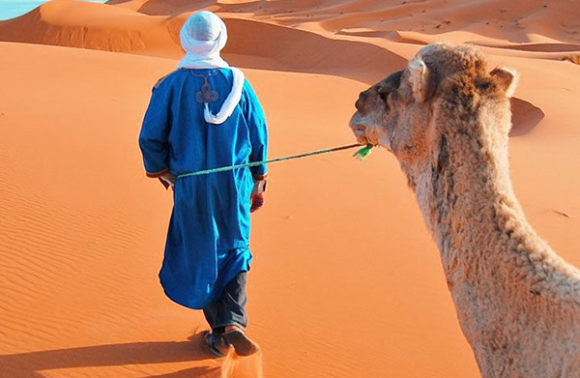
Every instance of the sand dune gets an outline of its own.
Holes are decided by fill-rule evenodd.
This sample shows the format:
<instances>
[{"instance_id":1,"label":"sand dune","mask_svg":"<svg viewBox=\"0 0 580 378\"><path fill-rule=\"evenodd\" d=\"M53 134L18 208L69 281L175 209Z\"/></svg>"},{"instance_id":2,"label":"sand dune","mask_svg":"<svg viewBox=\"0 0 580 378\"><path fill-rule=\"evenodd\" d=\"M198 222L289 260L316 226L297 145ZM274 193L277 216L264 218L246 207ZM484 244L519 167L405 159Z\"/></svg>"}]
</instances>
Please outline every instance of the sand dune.
<instances>
[{"instance_id":1,"label":"sand dune","mask_svg":"<svg viewBox=\"0 0 580 378\"><path fill-rule=\"evenodd\" d=\"M0 24L0 40L65 46L175 58L182 56L178 34L187 14L173 17L149 16L121 7L116 7L104 4L86 3L69 0L57 0L45 4L21 18ZM292 29L288 27L252 20L225 17L230 36L224 54L232 63L242 67L331 74L343 74L347 77L374 82L385 69L390 70L401 68L405 62L403 58L377 46L361 42L329 38L309 31ZM311 51L311 54L303 54L299 51Z\"/></svg>"},{"instance_id":2,"label":"sand dune","mask_svg":"<svg viewBox=\"0 0 580 378\"><path fill-rule=\"evenodd\" d=\"M358 92L402 66L424 44L440 39L479 44L491 56L492 64L514 67L522 75L513 105L514 123L510 140L512 175L516 192L533 226L564 258L580 267L577 236L579 225L580 158L575 154L580 138L580 66L559 58L577 55L579 10L576 2L419 1L321 0L235 1L115 0L106 5L57 0L17 19L0 24L0 50L0 163L0 376L14 378L49 377L133 378L324 377L479 377L472 353L460 332L436 251L394 157L379 149L361 163L345 152L270 165L271 180L265 208L253 216L252 247L255 257L249 285L250 334L262 345L263 354L250 359L214 359L200 348L199 332L206 327L202 315L174 305L163 294L157 279L171 203L170 194L144 175L136 138L153 83L174 68L181 53L176 32L189 13L203 7L220 13L231 31L225 57L234 64L244 67L266 110L270 128L270 157L274 157L354 143L347 125Z\"/></svg>"},{"instance_id":3,"label":"sand dune","mask_svg":"<svg viewBox=\"0 0 580 378\"><path fill-rule=\"evenodd\" d=\"M70 0L57 0L48 2L22 17L0 23L0 39L5 41L43 44L85 48L118 52L148 53L154 55L165 57L177 57L183 52L168 32L165 25L167 17L160 17L148 16L120 7L114 7L99 3L81 2Z\"/></svg>"},{"instance_id":4,"label":"sand dune","mask_svg":"<svg viewBox=\"0 0 580 378\"><path fill-rule=\"evenodd\" d=\"M560 2L548 6L539 1L520 2L506 7L495 1L490 4L481 0L465 2L434 1L428 6L421 2L378 2L358 0L335 2L327 1L314 6L304 0L267 2L257 1L207 1L193 4L179 0L127 0L112 1L107 4L86 3L70 0L56 0L45 4L28 14L16 19L0 23L0 40L76 47L179 59L182 53L178 33L181 26L191 12L205 8L218 12L225 20L230 30L230 38L224 54L234 64L249 68L283 70L301 72L336 74L370 83L378 80L381 70L391 71L405 65L398 51L400 45L423 45L442 40L479 45L491 54L560 60L570 56L580 56L580 40L578 19L580 8L575 2ZM558 17L559 27L555 27L554 14L564 13L564 17ZM468 17L469 13L475 15L475 19Z\"/></svg>"}]
</instances>

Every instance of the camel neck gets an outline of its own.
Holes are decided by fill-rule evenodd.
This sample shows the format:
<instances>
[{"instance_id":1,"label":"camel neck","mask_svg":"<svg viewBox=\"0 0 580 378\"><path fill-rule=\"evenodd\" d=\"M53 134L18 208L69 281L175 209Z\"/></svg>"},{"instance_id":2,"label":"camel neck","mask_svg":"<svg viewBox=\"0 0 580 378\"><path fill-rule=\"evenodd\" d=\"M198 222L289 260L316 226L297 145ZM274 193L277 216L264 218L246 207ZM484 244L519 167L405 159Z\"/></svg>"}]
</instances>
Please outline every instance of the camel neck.
<instances>
[{"instance_id":1,"label":"camel neck","mask_svg":"<svg viewBox=\"0 0 580 378\"><path fill-rule=\"evenodd\" d=\"M487 268L507 269L499 265L504 261L507 248L514 229L525 230L527 237L538 237L527 222L524 214L515 196L509 176L509 168L507 154L507 136L497 135L485 135L480 127L472 127L460 132L441 132L435 143L430 161L416 180L416 194L426 220L440 251L444 268L450 281L455 273L457 259L462 259L461 267L468 263L473 265L464 272L469 280L478 281L477 273L484 262ZM506 244L506 248L497 248L501 244ZM495 151L506 151L501 153Z\"/></svg>"},{"instance_id":2,"label":"camel neck","mask_svg":"<svg viewBox=\"0 0 580 378\"><path fill-rule=\"evenodd\" d=\"M441 132L433 147L430 162L414 169L418 173L409 179L415 183L415 192L426 221L438 246L440 253L442 265L463 332L481 360L486 348L480 349L478 345L487 343L502 322L508 317L514 321L532 322L534 318L544 316L543 311L558 301L561 311L566 311L566 316L576 322L574 312L579 304L577 287L580 272L563 261L536 233L528 222L514 194L509 176L507 153L507 136L494 138L483 134L461 132L449 133ZM536 303L533 309L526 307L526 303ZM520 301L513 298L526 298Z\"/></svg>"}]
</instances>

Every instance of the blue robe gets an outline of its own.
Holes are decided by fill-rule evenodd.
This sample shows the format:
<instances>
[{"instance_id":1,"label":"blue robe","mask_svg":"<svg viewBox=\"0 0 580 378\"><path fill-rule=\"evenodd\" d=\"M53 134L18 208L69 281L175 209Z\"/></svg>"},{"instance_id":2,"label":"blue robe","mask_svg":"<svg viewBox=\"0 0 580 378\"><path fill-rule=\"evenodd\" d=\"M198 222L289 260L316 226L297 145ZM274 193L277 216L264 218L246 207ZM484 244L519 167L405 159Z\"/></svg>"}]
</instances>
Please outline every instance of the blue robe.
<instances>
[{"instance_id":1,"label":"blue robe","mask_svg":"<svg viewBox=\"0 0 580 378\"><path fill-rule=\"evenodd\" d=\"M266 165L200 176L191 176L178 179L174 189L174 204L168 232L163 263L159 276L166 295L172 300L188 308L201 309L220 298L226 284L240 272L249 270L252 256L249 247L250 225L250 198L254 180L263 178L266 174ZM143 123L139 141L147 174L152 178L169 171L176 176L190 172L267 160L267 129L262 108L251 86L245 81L241 99L233 113L222 125L206 124L203 113L204 105L196 102L195 96L204 83L204 78L198 75L205 75L212 89L219 93L219 98L209 106L213 113L217 114L232 88L233 76L230 69L212 69L200 70L180 69L167 76L155 86Z\"/></svg>"}]
</instances>

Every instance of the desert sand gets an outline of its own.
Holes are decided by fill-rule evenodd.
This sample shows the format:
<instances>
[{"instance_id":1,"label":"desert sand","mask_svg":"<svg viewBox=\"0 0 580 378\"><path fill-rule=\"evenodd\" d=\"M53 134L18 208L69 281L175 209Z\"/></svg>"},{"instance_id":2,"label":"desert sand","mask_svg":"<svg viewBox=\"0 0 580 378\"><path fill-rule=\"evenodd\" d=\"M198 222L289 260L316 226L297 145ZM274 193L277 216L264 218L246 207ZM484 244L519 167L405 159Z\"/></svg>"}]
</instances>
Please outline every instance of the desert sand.
<instances>
[{"instance_id":1,"label":"desert sand","mask_svg":"<svg viewBox=\"0 0 580 378\"><path fill-rule=\"evenodd\" d=\"M522 76L513 104L513 128L510 141L510 161L515 190L532 225L564 259L580 267L580 154L580 66L565 59L580 55L580 5L577 1L500 0L444 1L295 0L257 1L114 0L106 4L56 0L16 19L0 22L0 321L0 378L48 378L325 377L474 378L480 376L470 348L461 334L435 246L425 228L415 200L394 158L384 150L376 150L363 162L355 160L350 150L271 165L266 207L253 215L252 246L254 258L249 285L249 334L262 346L261 354L247 358L213 358L200 347L199 333L206 327L202 314L174 305L164 295L157 279L171 207L171 194L144 174L137 139L153 83L174 69L181 54L176 34L187 16L200 8L217 12L228 24L229 40L223 55L231 64L243 68L262 102L269 122L271 158L354 143L348 124L358 93L399 68L425 44L441 40L479 45L495 65L514 67Z\"/></svg>"}]
</instances>

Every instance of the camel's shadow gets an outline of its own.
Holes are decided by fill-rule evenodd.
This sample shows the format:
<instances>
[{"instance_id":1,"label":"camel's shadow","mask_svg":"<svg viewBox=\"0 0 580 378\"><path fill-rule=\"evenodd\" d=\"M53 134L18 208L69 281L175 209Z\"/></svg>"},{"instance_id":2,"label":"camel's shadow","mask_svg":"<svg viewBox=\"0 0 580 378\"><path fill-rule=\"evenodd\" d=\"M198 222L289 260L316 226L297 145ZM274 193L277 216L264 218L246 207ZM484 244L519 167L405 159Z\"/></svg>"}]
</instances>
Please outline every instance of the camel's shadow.
<instances>
[{"instance_id":1,"label":"camel's shadow","mask_svg":"<svg viewBox=\"0 0 580 378\"><path fill-rule=\"evenodd\" d=\"M0 355L0 376L8 378L36 378L43 377L42 371L57 369L109 366L138 365L200 361L213 358L200 347L200 334L194 334L189 341L173 342L143 342L101 345L66 349L52 350L6 355ZM216 367L201 366L161 375L146 375L140 378L189 378L193 377L208 378L218 378L222 376L221 367ZM216 364L207 364L213 366Z\"/></svg>"}]
</instances>

